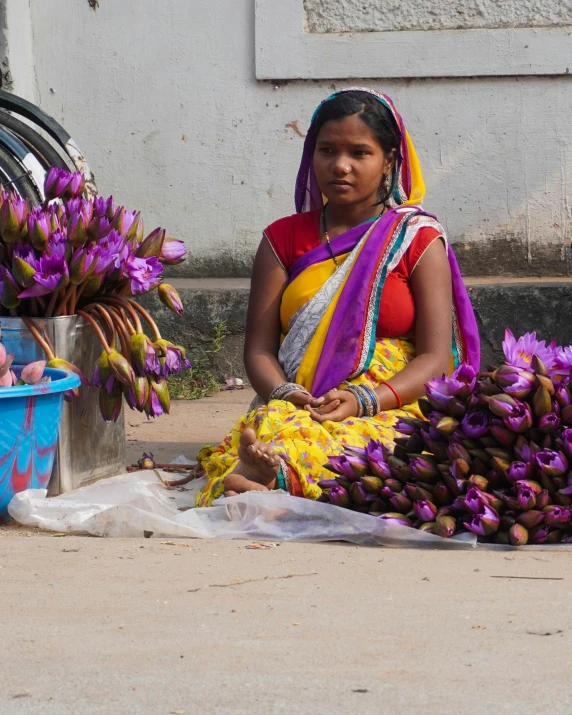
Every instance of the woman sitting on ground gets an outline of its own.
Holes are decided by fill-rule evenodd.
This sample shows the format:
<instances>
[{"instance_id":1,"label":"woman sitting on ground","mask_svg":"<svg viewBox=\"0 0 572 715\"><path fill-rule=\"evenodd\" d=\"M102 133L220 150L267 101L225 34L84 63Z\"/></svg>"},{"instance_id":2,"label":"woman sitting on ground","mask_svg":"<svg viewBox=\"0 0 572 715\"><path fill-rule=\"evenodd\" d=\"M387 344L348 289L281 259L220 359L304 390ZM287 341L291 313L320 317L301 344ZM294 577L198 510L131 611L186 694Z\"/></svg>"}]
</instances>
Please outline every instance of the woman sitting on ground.
<instances>
[{"instance_id":1,"label":"woman sitting on ground","mask_svg":"<svg viewBox=\"0 0 572 715\"><path fill-rule=\"evenodd\" d=\"M479 341L474 315L452 251L436 218L421 209L425 186L413 144L390 98L372 91L352 89L335 93L318 107L306 139L296 187L296 214L277 221L266 229L255 260L247 322L245 353L246 371L259 398L217 449L206 448L198 455L209 481L196 502L204 507L223 494L230 496L250 490L285 489L292 494L314 499L320 496L319 480L332 477L324 467L330 455L342 454L346 446L363 447L373 438L391 447L395 435L394 424L401 416L421 417L417 403L428 380L446 373L463 359L479 369Z\"/></svg>"}]
</instances>

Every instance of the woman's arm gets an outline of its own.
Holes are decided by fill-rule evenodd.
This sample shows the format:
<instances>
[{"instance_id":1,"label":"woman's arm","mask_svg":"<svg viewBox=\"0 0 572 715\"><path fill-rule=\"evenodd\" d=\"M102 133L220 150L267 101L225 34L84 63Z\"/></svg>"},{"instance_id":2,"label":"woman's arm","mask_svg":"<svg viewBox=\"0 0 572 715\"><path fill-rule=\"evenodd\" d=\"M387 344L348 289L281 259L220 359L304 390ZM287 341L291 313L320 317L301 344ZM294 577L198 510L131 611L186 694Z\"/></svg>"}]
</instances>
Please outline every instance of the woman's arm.
<instances>
[{"instance_id":1,"label":"woman's arm","mask_svg":"<svg viewBox=\"0 0 572 715\"><path fill-rule=\"evenodd\" d=\"M287 285L287 273L280 264L265 236L259 246L254 264L247 317L244 356L245 367L250 383L260 397L267 401L273 389L288 381L277 359L280 343L281 328L280 319L280 307L283 293ZM296 392L288 396L288 400L296 405L319 404L306 393Z\"/></svg>"},{"instance_id":2,"label":"woman's arm","mask_svg":"<svg viewBox=\"0 0 572 715\"><path fill-rule=\"evenodd\" d=\"M424 386L429 380L449 371L450 367L452 325L452 282L449 264L445 248L441 240L433 240L417 264L411 276L411 285L416 311L415 333L416 341L416 356L407 366L388 381L400 396L403 406L412 402L425 394ZM340 421L357 414L357 402L354 396L346 391L334 390L324 395L326 403L336 399L340 400L340 406L329 414L321 414L324 410L309 410L316 421L323 422L327 420ZM397 398L387 386L383 385L376 389L382 411L397 408Z\"/></svg>"}]
</instances>

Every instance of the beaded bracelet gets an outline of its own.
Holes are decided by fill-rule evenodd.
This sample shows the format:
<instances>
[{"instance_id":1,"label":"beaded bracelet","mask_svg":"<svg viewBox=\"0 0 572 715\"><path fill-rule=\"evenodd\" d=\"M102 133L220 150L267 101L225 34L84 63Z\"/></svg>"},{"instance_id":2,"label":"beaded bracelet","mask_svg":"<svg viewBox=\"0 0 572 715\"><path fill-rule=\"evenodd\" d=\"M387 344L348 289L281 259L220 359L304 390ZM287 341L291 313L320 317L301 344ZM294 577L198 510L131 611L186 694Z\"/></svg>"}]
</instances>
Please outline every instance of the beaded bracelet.
<instances>
[{"instance_id":1,"label":"beaded bracelet","mask_svg":"<svg viewBox=\"0 0 572 715\"><path fill-rule=\"evenodd\" d=\"M295 392L300 391L309 394L307 390L302 386L298 384L294 383L287 382L280 385L273 390L269 397L269 402L273 400L286 400L288 396Z\"/></svg>"}]
</instances>

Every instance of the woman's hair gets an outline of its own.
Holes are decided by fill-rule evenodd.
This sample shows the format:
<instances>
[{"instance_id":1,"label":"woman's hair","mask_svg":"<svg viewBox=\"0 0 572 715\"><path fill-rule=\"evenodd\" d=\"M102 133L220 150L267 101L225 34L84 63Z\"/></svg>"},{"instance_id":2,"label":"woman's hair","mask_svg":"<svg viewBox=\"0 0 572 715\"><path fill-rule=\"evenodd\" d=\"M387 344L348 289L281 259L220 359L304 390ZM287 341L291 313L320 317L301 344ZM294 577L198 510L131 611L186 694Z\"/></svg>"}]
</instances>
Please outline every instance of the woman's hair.
<instances>
[{"instance_id":1,"label":"woman's hair","mask_svg":"<svg viewBox=\"0 0 572 715\"><path fill-rule=\"evenodd\" d=\"M374 135L388 160L393 156L398 157L400 152L401 134L399 129L389 110L375 96L363 91L355 90L338 94L332 99L324 103L318 111L314 124L315 137L327 121L341 119L351 115L358 114ZM380 198L379 203L385 203L392 194L397 176L397 172L392 170L388 186L381 182L379 193Z\"/></svg>"}]
</instances>

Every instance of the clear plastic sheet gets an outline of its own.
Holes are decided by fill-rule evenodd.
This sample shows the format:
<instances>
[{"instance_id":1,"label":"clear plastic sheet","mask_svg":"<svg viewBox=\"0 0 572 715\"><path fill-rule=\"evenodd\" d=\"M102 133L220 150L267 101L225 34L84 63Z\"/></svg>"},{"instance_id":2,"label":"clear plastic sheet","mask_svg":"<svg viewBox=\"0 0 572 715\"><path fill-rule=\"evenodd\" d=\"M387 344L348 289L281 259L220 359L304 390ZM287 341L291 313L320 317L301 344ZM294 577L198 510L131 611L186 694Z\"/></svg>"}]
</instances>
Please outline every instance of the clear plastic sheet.
<instances>
[{"instance_id":1,"label":"clear plastic sheet","mask_svg":"<svg viewBox=\"0 0 572 715\"><path fill-rule=\"evenodd\" d=\"M476 546L475 537L469 533L449 540L399 525L391 525L381 519L325 504L290 496L282 492L252 492L226 499L219 499L211 508L193 509L196 494L203 480L197 480L184 487L166 488L152 471L140 471L100 481L72 492L48 499L45 490L31 489L15 495L8 507L10 515L21 524L59 532L86 533L96 536L121 537L143 537L144 532L153 532L154 536L315 542L344 541L360 545L421 548L467 549ZM173 476L162 472L162 478L168 479Z\"/></svg>"}]
</instances>

